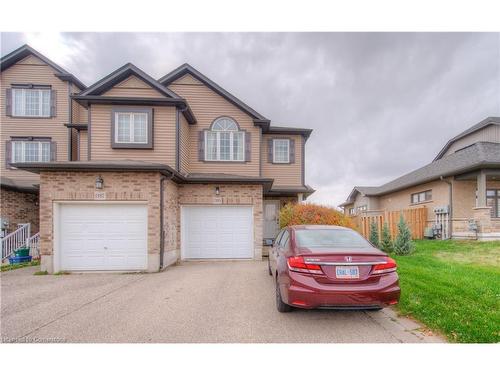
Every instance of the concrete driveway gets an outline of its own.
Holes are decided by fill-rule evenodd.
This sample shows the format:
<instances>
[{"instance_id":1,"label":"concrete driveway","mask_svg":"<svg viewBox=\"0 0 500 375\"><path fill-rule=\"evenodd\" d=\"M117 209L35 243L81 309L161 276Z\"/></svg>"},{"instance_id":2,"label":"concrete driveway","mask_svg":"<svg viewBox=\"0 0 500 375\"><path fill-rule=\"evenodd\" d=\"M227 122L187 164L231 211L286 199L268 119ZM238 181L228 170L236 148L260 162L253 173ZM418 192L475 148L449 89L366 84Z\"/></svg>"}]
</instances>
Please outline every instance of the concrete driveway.
<instances>
[{"instance_id":1,"label":"concrete driveway","mask_svg":"<svg viewBox=\"0 0 500 375\"><path fill-rule=\"evenodd\" d=\"M83 274L34 276L35 267L1 273L1 333L3 342L166 342L183 343L188 342L231 343L254 342L258 343L281 342L287 343L304 342L346 343L407 342L440 342L441 338L425 332L419 325L410 320L397 317L393 310L387 309L377 312L319 310L315 311L297 310L287 314L278 313L275 308L273 279L267 274L267 263L251 261L216 261L212 262L188 262L156 274Z\"/></svg>"}]
</instances>

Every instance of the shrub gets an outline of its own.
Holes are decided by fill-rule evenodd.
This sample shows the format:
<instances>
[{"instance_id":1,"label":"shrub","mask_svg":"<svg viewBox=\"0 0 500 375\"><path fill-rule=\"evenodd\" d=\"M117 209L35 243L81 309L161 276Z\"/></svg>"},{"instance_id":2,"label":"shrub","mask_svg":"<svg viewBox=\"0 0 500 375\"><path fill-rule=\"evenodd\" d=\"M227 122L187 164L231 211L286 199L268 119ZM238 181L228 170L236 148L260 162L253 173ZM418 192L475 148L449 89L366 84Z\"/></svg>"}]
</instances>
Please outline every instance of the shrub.
<instances>
[{"instance_id":1,"label":"shrub","mask_svg":"<svg viewBox=\"0 0 500 375\"><path fill-rule=\"evenodd\" d=\"M393 251L393 243L390 232L389 227L387 223L384 223L383 226L381 235L382 237L380 247L384 252L389 253Z\"/></svg>"},{"instance_id":2,"label":"shrub","mask_svg":"<svg viewBox=\"0 0 500 375\"><path fill-rule=\"evenodd\" d=\"M291 204L289 203L280 210L280 224L281 228L291 225L311 224L326 225L335 225L353 228L353 225L350 219L342 213L335 209L325 206L310 203L302 204Z\"/></svg>"},{"instance_id":3,"label":"shrub","mask_svg":"<svg viewBox=\"0 0 500 375\"><path fill-rule=\"evenodd\" d=\"M397 255L407 255L411 253L414 249L414 245L411 239L411 232L407 224L401 215L398 225L398 233L396 238L394 242L394 250Z\"/></svg>"},{"instance_id":4,"label":"shrub","mask_svg":"<svg viewBox=\"0 0 500 375\"><path fill-rule=\"evenodd\" d=\"M379 238L379 234L378 227L377 223L373 222L370 225L370 233L369 240L376 248L380 247Z\"/></svg>"}]
</instances>

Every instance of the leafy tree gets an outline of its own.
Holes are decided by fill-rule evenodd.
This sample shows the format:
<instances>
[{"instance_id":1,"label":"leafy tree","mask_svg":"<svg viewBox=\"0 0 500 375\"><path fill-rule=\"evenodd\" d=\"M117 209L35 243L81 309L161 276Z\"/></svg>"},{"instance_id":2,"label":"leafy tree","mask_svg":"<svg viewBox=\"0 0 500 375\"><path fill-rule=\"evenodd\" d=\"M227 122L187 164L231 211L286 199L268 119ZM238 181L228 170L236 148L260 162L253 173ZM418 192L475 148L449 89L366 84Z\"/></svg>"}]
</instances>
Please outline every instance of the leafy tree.
<instances>
[{"instance_id":1,"label":"leafy tree","mask_svg":"<svg viewBox=\"0 0 500 375\"><path fill-rule=\"evenodd\" d=\"M382 237L380 247L384 252L389 253L393 251L393 243L390 232L388 224L385 222L382 229L381 236Z\"/></svg>"},{"instance_id":2,"label":"leafy tree","mask_svg":"<svg viewBox=\"0 0 500 375\"><path fill-rule=\"evenodd\" d=\"M398 226L398 233L396 238L394 242L394 250L397 255L409 255L413 251L414 247L411 237L411 233L410 229L401 214Z\"/></svg>"},{"instance_id":3,"label":"leafy tree","mask_svg":"<svg viewBox=\"0 0 500 375\"><path fill-rule=\"evenodd\" d=\"M288 203L280 211L280 224L281 228L291 225L312 224L335 225L354 228L353 224L349 217L348 217L338 210L330 207L307 203L296 204Z\"/></svg>"},{"instance_id":4,"label":"leafy tree","mask_svg":"<svg viewBox=\"0 0 500 375\"><path fill-rule=\"evenodd\" d=\"M376 247L378 248L380 247L379 238L379 233L378 226L376 222L372 222L370 225L370 234L369 239L372 244Z\"/></svg>"}]
</instances>

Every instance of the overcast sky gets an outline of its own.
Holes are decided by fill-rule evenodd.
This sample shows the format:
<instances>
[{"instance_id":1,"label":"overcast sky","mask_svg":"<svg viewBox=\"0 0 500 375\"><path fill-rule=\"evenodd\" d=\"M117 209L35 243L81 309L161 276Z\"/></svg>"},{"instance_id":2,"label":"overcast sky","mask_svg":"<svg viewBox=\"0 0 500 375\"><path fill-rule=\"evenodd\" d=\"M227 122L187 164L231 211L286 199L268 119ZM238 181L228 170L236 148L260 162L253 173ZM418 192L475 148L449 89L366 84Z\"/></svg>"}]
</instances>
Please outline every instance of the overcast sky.
<instances>
[{"instance_id":1,"label":"overcast sky","mask_svg":"<svg viewBox=\"0 0 500 375\"><path fill-rule=\"evenodd\" d=\"M317 190L309 200L335 206L344 201L354 185L379 185L430 162L449 138L489 116L500 116L500 33L272 33L237 34L233 33L175 33L91 33L35 34L1 33L2 56L26 42L75 75L89 85L127 62L132 62L157 79L186 61L272 121L272 125L306 127L315 129L306 146L306 182Z\"/></svg>"}]
</instances>

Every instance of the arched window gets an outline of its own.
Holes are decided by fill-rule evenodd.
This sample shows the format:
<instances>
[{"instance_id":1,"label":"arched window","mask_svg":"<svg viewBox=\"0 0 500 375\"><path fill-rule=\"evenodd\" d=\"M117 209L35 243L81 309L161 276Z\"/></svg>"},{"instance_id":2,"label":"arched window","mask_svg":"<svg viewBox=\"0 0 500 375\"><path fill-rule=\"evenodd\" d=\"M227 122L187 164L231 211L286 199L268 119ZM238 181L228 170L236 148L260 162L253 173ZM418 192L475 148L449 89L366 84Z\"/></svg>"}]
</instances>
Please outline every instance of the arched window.
<instances>
[{"instance_id":1,"label":"arched window","mask_svg":"<svg viewBox=\"0 0 500 375\"><path fill-rule=\"evenodd\" d=\"M232 118L226 117L220 117L213 122L210 130L206 131L205 142L205 160L212 161L244 161L245 149L245 133L239 130L239 126Z\"/></svg>"}]
</instances>

